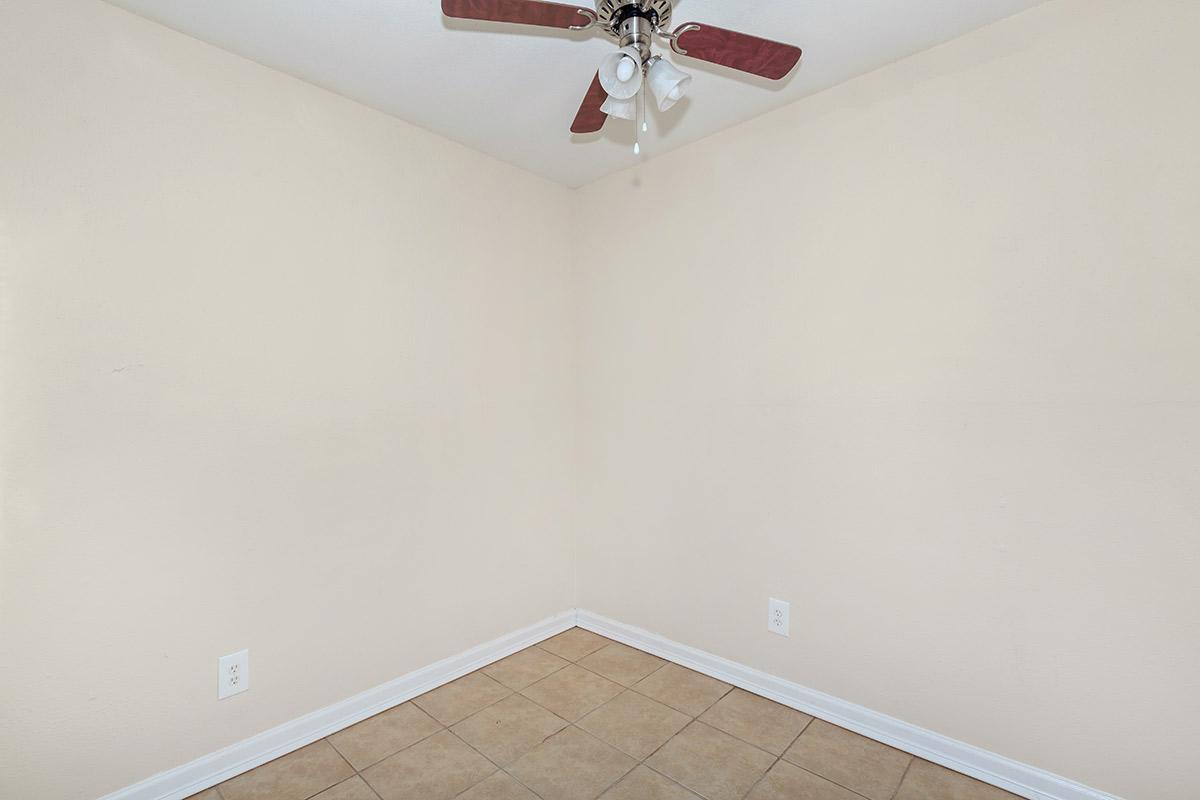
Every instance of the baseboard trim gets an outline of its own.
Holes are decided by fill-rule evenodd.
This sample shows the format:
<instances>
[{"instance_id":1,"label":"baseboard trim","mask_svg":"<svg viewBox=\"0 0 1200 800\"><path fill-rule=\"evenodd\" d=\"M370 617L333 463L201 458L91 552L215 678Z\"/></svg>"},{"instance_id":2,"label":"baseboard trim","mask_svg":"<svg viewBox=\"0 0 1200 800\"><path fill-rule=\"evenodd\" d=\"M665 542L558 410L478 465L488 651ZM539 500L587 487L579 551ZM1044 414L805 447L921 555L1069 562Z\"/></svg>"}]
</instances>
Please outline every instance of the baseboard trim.
<instances>
[{"instance_id":1,"label":"baseboard trim","mask_svg":"<svg viewBox=\"0 0 1200 800\"><path fill-rule=\"evenodd\" d=\"M100 800L180 800L354 724L574 626L576 613L570 610L428 666L329 706L273 728L235 744L107 795Z\"/></svg>"},{"instance_id":2,"label":"baseboard trim","mask_svg":"<svg viewBox=\"0 0 1200 800\"><path fill-rule=\"evenodd\" d=\"M822 719L1031 800L1121 800L1113 796L1048 772L950 738L712 654L675 642L653 633L580 609L575 622L578 626L684 666Z\"/></svg>"},{"instance_id":3,"label":"baseboard trim","mask_svg":"<svg viewBox=\"0 0 1200 800\"><path fill-rule=\"evenodd\" d=\"M105 796L99 800L180 800L320 739L568 629L576 625L653 654L1011 792L1031 800L1117 800L1121 799L1056 775L936 733L627 624L588 611L570 610L443 660Z\"/></svg>"}]
</instances>

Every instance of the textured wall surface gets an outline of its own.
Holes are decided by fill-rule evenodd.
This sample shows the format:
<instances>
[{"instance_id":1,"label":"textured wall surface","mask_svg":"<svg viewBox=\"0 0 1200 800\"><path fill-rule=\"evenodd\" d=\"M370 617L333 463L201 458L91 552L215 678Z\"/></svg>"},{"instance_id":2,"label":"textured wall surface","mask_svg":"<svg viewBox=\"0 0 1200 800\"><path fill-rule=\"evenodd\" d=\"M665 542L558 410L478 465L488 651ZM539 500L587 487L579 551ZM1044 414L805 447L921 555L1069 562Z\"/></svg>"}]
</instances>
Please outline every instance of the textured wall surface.
<instances>
[{"instance_id":1,"label":"textured wall surface","mask_svg":"<svg viewBox=\"0 0 1200 800\"><path fill-rule=\"evenodd\" d=\"M571 548L574 397L570 264L564 253L569 191L410 126L95 1L0 2L0 261L4 262L4 504L0 628L0 797L94 798L572 606ZM216 658L249 647L252 690L217 703Z\"/></svg>"},{"instance_id":2,"label":"textured wall surface","mask_svg":"<svg viewBox=\"0 0 1200 800\"><path fill-rule=\"evenodd\" d=\"M622 236L629 258L611 252L597 228L581 246L583 498L579 605L1125 797L1188 800L1196 795L1200 697L1200 397L1200 54L1193 42L1200 20L1198 3L1074 0L1047 4L581 190L581 220L634 204L653 210L654 225ZM791 638L764 630L769 595L792 602Z\"/></svg>"}]
</instances>

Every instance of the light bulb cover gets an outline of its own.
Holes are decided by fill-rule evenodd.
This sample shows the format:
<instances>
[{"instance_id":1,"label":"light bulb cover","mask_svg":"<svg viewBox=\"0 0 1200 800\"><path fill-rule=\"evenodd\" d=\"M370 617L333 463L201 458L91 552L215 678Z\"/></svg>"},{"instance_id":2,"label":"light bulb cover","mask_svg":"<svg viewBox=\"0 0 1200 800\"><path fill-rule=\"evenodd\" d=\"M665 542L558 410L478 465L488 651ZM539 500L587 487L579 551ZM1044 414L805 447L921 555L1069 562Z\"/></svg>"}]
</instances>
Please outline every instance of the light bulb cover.
<instances>
[{"instance_id":1,"label":"light bulb cover","mask_svg":"<svg viewBox=\"0 0 1200 800\"><path fill-rule=\"evenodd\" d=\"M659 111L666 111L683 97L692 79L690 75L681 71L668 61L662 58L656 58L651 64L648 71L647 80L648 86L655 97Z\"/></svg>"},{"instance_id":2,"label":"light bulb cover","mask_svg":"<svg viewBox=\"0 0 1200 800\"><path fill-rule=\"evenodd\" d=\"M618 100L626 100L636 95L642 84L641 53L636 47L628 46L609 54L604 58L599 69L599 76L602 87L609 96ZM622 65L622 60L632 58L634 69L627 79L622 80L619 73L619 69Z\"/></svg>"},{"instance_id":3,"label":"light bulb cover","mask_svg":"<svg viewBox=\"0 0 1200 800\"><path fill-rule=\"evenodd\" d=\"M609 96L603 103L600 110L609 116L621 119L632 120L636 119L636 98L619 99Z\"/></svg>"}]
</instances>

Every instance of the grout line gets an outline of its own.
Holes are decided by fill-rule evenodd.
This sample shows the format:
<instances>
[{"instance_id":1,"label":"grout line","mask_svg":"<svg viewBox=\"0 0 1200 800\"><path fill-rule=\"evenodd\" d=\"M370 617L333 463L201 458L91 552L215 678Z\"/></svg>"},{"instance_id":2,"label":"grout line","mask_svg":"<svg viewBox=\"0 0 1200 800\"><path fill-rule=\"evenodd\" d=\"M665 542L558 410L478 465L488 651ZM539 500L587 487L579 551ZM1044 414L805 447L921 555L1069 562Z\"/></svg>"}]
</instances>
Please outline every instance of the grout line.
<instances>
[{"instance_id":1,"label":"grout line","mask_svg":"<svg viewBox=\"0 0 1200 800\"><path fill-rule=\"evenodd\" d=\"M600 711L615 701L626 693L629 689L625 689L616 695L611 698L607 700L600 705L584 714L575 724L583 721L592 715ZM637 757L627 753L627 754L635 758ZM581 730L587 730L581 728ZM594 736L596 734L591 734ZM616 748L619 750L621 748Z\"/></svg>"},{"instance_id":2,"label":"grout line","mask_svg":"<svg viewBox=\"0 0 1200 800\"><path fill-rule=\"evenodd\" d=\"M802 765L783 758L783 756L779 757L790 765L800 769L850 792L860 797L866 798L866 800L871 800L865 797L862 793L842 784L830 777L808 768ZM889 797L894 798L900 787L912 764L916 757L898 750L897 751L909 756L909 760L899 783L894 791ZM861 736L845 729L823 720L821 721L826 724L856 736ZM801 733L796 740L798 740L803 734L818 718L813 717ZM896 749L878 742L868 737L861 737L871 742L890 749L896 750ZM783 752L786 756L787 749ZM796 743L793 740L793 745Z\"/></svg>"},{"instance_id":3,"label":"grout line","mask_svg":"<svg viewBox=\"0 0 1200 800\"><path fill-rule=\"evenodd\" d=\"M674 739L696 720L692 719L682 728L663 742L642 760L642 763L653 769L647 762L652 758L670 742Z\"/></svg>"},{"instance_id":4,"label":"grout line","mask_svg":"<svg viewBox=\"0 0 1200 800\"><path fill-rule=\"evenodd\" d=\"M818 778L841 788L853 794L857 797L864 798L864 800L871 800L864 795L831 779L812 770L789 761L787 761L788 764L812 775Z\"/></svg>"},{"instance_id":5,"label":"grout line","mask_svg":"<svg viewBox=\"0 0 1200 800\"><path fill-rule=\"evenodd\" d=\"M809 719L799 731L782 750L775 760L765 772L754 783L744 797L748 797L754 790L775 768L780 761L784 761L783 757L788 751L812 724L815 718L809 715ZM785 763L791 764L791 762L785 761ZM804 713L798 711L794 713Z\"/></svg>"},{"instance_id":6,"label":"grout line","mask_svg":"<svg viewBox=\"0 0 1200 800\"><path fill-rule=\"evenodd\" d=\"M514 779L520 784L524 786L517 778L509 773L506 768L498 764L493 760L453 731L448 728L446 730L466 746L494 766L496 770L475 784L466 788L454 796L456 798L475 788L498 773L503 773ZM541 796L528 787L525 787L531 792L540 798ZM541 746L540 742L537 746ZM545 739L541 742L544 743Z\"/></svg>"},{"instance_id":7,"label":"grout line","mask_svg":"<svg viewBox=\"0 0 1200 800\"><path fill-rule=\"evenodd\" d=\"M804 714L809 717L809 721L804 726L794 739L790 742L787 748L785 748L781 757L786 754L787 751L791 749L799 739L813 724L818 719L812 715ZM805 713L796 711L796 713ZM785 705L784 708L788 708Z\"/></svg>"},{"instance_id":8,"label":"grout line","mask_svg":"<svg viewBox=\"0 0 1200 800\"><path fill-rule=\"evenodd\" d=\"M573 723L568 727L573 727L582 734L591 738L603 745L631 759L635 762L631 767L615 779L603 787L597 797L601 796L623 779L642 763L636 757L624 752L620 749L597 736L583 729Z\"/></svg>"},{"instance_id":9,"label":"grout line","mask_svg":"<svg viewBox=\"0 0 1200 800\"><path fill-rule=\"evenodd\" d=\"M651 772L659 776L673 784L680 787L689 793L703 799L699 793L691 789L677 780L657 769L645 761L640 764Z\"/></svg>"},{"instance_id":10,"label":"grout line","mask_svg":"<svg viewBox=\"0 0 1200 800\"><path fill-rule=\"evenodd\" d=\"M564 661L563 665L525 687L521 690L512 690L506 685L495 679L490 676L486 676L505 688L510 690L510 694L474 712L463 720L453 724L457 724L471 718L477 714L514 694L518 694L523 698L530 701L535 705L558 718L563 719L562 717L552 710L523 694L524 689L527 689L556 674L571 664L578 666L585 671L600 678L620 687L620 692L584 714L579 719L574 721L564 720L567 724L560 730L543 739L542 742L530 750L530 752L543 744L552 737L556 736L564 731L568 728L574 728L582 733L623 754L633 759L635 763L630 769L620 775L612 782L606 785L600 794L602 794L626 779L638 766L642 766L674 784L683 786L669 776L662 773L650 766L647 762L658 752L694 723L698 723L703 724L729 736L737 741L760 750L763 749L756 745L721 729L703 722L699 718L723 699L733 692L736 687L726 684L729 687L711 703L702 710L699 715L693 715L687 712L682 711L666 704L659 700L634 689L634 686L627 686L579 663L582 660L608 646L604 645L586 654L582 655L574 661L563 658L563 656L553 653L540 647L540 643L530 646L533 647L538 647L544 651L561 659ZM645 758L639 759L631 754L625 753L618 747L593 734L578 726L578 722L611 703L627 691L631 691L640 696L669 708L678 713L682 713L689 720L680 730L668 737L656 748L649 754ZM495 762L460 737L449 726L442 729L448 731L458 739L474 751L477 752L491 763L497 766L497 770L505 774L530 791L536 796L541 797L533 789L525 784L518 778L510 773L507 768L495 764ZM748 796L761 781L765 779L770 772L778 763L782 759L782 755L776 756L773 762L755 782L743 797ZM807 715L809 719L797 734L790 740L788 744L782 751L785 752L795 743L812 724L815 718L811 715ZM664 663L659 666L646 675L634 682L634 685L640 683L665 668L673 662L663 659ZM456 797L460 796L475 787L471 786L459 793ZM646 652L626 645L628 647L641 653ZM488 667L482 667L477 671L481 672ZM497 773L491 773L486 780ZM829 780L823 776L817 776L825 780ZM420 696L413 698L413 701L417 700ZM794 710L788 709L796 713L801 713ZM428 713L422 709L423 713ZM726 683L721 680L720 683ZM414 705L420 706L414 702Z\"/></svg>"},{"instance_id":11,"label":"grout line","mask_svg":"<svg viewBox=\"0 0 1200 800\"><path fill-rule=\"evenodd\" d=\"M633 690L634 686L659 671L662 667L657 668L650 673L634 682L634 685L626 685L592 669L582 664L576 664L581 668L610 682L619 685L624 689L628 689Z\"/></svg>"},{"instance_id":12,"label":"grout line","mask_svg":"<svg viewBox=\"0 0 1200 800\"><path fill-rule=\"evenodd\" d=\"M528 790L532 794L540 800L543 800L543 796L530 787L513 774L507 769L501 770L520 785Z\"/></svg>"},{"instance_id":13,"label":"grout line","mask_svg":"<svg viewBox=\"0 0 1200 800\"><path fill-rule=\"evenodd\" d=\"M544 642L568 632L564 631L551 637L544 639L505 657L506 659L531 649L536 648L548 654L560 659L564 662L561 666L556 667L553 671L542 677L520 690L515 690L498 680L485 673L484 670L505 659L500 660L483 666L469 674L480 673L508 691L508 694L485 706L473 712L466 717L452 724L457 725L467 720L472 718L483 711L515 695L519 696L567 723L564 727L549 736L545 737L540 743L533 748L539 747L552 737L557 735L567 728L572 726L571 722L564 719L559 715L528 697L523 694L524 689L528 689L531 686L556 674L575 662L565 658L542 647L541 646ZM500 765L488 757L452 730L452 726L444 726L443 729L449 732L465 745L496 767L496 772L492 773L484 779L486 781L499 772L503 773L525 788L541 800L541 795L525 784L518 778L510 773L507 768ZM457 798L479 785L483 780L466 789L454 796ZM419 708L421 707L413 701L430 692L427 692L414 698L408 702L412 702ZM435 717L435 722L441 723ZM428 714L423 708L422 712ZM572 627L566 630L572 630ZM436 689L430 691L436 691Z\"/></svg>"},{"instance_id":14,"label":"grout line","mask_svg":"<svg viewBox=\"0 0 1200 800\"><path fill-rule=\"evenodd\" d=\"M361 771L352 764L349 761L346 755L339 750L334 742L332 740L330 735L322 739L329 744L347 764L349 764L356 774L357 774ZM389 756L385 756L385 758L390 756L390 753Z\"/></svg>"},{"instance_id":15,"label":"grout line","mask_svg":"<svg viewBox=\"0 0 1200 800\"><path fill-rule=\"evenodd\" d=\"M694 716L690 714L690 713L674 707L668 704L641 691L638 691L635 687L636 684L638 684L652 676L663 669L664 669L673 663L664 659L659 659L665 662L645 676L636 681L634 686L627 686L604 675L581 664L577 661L567 663L573 664L579 667L583 670L621 688L621 691L615 695L594 708L589 710L582 715L578 720L572 721L567 720L569 725L574 725L589 715L595 712L604 706L610 703L616 699L622 694L626 691L631 691L637 694L642 697L652 701L672 710L683 714L689 718L689 724L693 721L698 720L699 716ZM565 666L555 671L555 672L540 679L529 686L525 687L525 689L521 690L517 693L529 700L550 713L551 713L562 718L558 713L547 707L538 702L532 698L524 695L524 691L534 685L550 677L555 674L562 669L566 668ZM734 688L732 685L726 684L728 687L722 694L701 712L702 714L730 693L731 693ZM583 656L580 656L580 660L596 652L599 652L600 649L604 649L607 645L605 645L596 650ZM649 655L653 655L641 650L628 645L625 646L644 654ZM758 747L746 741L745 743L755 747ZM721 681L717 681L721 683L726 683ZM608 641L613 642L613 639ZM580 728L581 731L585 729ZM739 741L745 741L740 739L739 739ZM673 736L669 738L674 738L674 735ZM656 655L655 658L659 658ZM701 672L696 674L702 674ZM538 645L532 645L535 646L540 646ZM686 729L687 725L684 726ZM678 731L677 733L675 735L678 735ZM688 670L691 671L695 670Z\"/></svg>"},{"instance_id":16,"label":"grout line","mask_svg":"<svg viewBox=\"0 0 1200 800\"><path fill-rule=\"evenodd\" d=\"M363 784L367 786L369 791L379 800L383 800L381 796L375 789L360 772L356 774L362 782Z\"/></svg>"},{"instance_id":17,"label":"grout line","mask_svg":"<svg viewBox=\"0 0 1200 800\"><path fill-rule=\"evenodd\" d=\"M497 769L482 780L486 781L498 773L503 773L541 799L539 794L510 772L508 768L498 764L455 732L452 727L472 718L495 705L515 695L519 696L566 723L564 727L544 738L527 752L532 752L546 742L569 728L574 728L581 733L634 760L633 766L604 787L601 794L610 790L615 786L625 780L640 766L689 791L693 791L670 776L656 769L647 762L655 755L694 724L700 724L724 734L741 743L761 751L767 752L757 745L707 722L701 721L701 717L733 692L736 687L726 684L728 688L696 715L676 708L635 688L635 687L675 662L663 658L664 663L636 681L633 686L627 686L579 663L583 659L602 650L609 645L602 645L596 649L582 655L574 661L540 647L541 641L507 657L508 658L535 647L562 660L564 663L521 690L514 690L484 672L492 663L479 668L468 674L482 673L484 677L506 690L506 694L474 711L451 725L444 725L415 701L443 687L432 689L405 702L412 703L415 708L435 722L438 727L435 731L367 765L360 770L352 765L349 760L336 746L329 735L318 741L325 741L353 771L355 776L359 777L376 798L382 798L372 785L362 776L362 772L400 753L408 750L443 732L447 732L458 741ZM683 727L668 737L656 748L644 758L640 759L580 727L577 723L613 702L628 690L644 698L684 715L688 720ZM562 671L572 663L588 673L621 688L618 693L588 711L574 721L567 720L556 712L533 699L523 694L524 691ZM810 718L778 756L774 756L774 761L752 785L742 798L748 797L776 767L782 761L794 767L845 790L865 800L869 800L862 794L833 780L828 777L788 760L783 757L810 728L818 718L810 714L804 714ZM894 800L917 758L911 756L897 787L890 796L890 800ZM479 785L481 781L453 796L459 797ZM219 784L213 787L221 800L225 800ZM629 645L624 646L647 655L653 655ZM334 787L326 787L310 797L314 797ZM448 686L466 677L465 675L443 686ZM610 643L616 641L603 637ZM721 683L726 682L706 676ZM804 713L789 708L794 713ZM754 696L762 697L751 692L746 692ZM695 671L683 666L679 668ZM345 782L340 780L335 786ZM394 708L404 704L398 704Z\"/></svg>"},{"instance_id":18,"label":"grout line","mask_svg":"<svg viewBox=\"0 0 1200 800\"><path fill-rule=\"evenodd\" d=\"M448 729L449 733L474 752L494 766L498 770L504 769L501 766L461 737Z\"/></svg>"},{"instance_id":19,"label":"grout line","mask_svg":"<svg viewBox=\"0 0 1200 800\"><path fill-rule=\"evenodd\" d=\"M565 662L561 666L557 666L550 672L538 678L531 683L524 686L519 689L514 688L504 683L497 678L487 675L490 678L515 693L519 693L533 685L555 674L573 663L558 656L553 656ZM488 665L488 667L484 667L478 670L482 672L493 665ZM527 651L523 650L513 654L514 656ZM555 655L547 651L542 651L549 655ZM535 645L526 649L531 649L537 645ZM493 662L497 664L501 662Z\"/></svg>"},{"instance_id":20,"label":"grout line","mask_svg":"<svg viewBox=\"0 0 1200 800\"><path fill-rule=\"evenodd\" d=\"M747 745L778 760L783 756L777 756L765 750L760 746L744 740L715 726L704 721L697 717L694 722L708 727L737 741Z\"/></svg>"},{"instance_id":21,"label":"grout line","mask_svg":"<svg viewBox=\"0 0 1200 800\"><path fill-rule=\"evenodd\" d=\"M310 796L307 800L317 797L321 794L357 778L367 787L378 799L379 795L361 775L357 770L354 774L328 787L319 791L315 794Z\"/></svg>"},{"instance_id":22,"label":"grout line","mask_svg":"<svg viewBox=\"0 0 1200 800\"><path fill-rule=\"evenodd\" d=\"M597 797L604 795L606 793L618 783L622 781L626 777L635 769L638 767L641 762L635 762L628 770L627 770L610 783L605 785Z\"/></svg>"},{"instance_id":23,"label":"grout line","mask_svg":"<svg viewBox=\"0 0 1200 800\"><path fill-rule=\"evenodd\" d=\"M461 718L449 724L442 723L428 711L415 702L420 698L453 684L476 673L472 672L457 679L413 698L407 702L412 702L419 709L440 725L447 730L486 709L506 699L516 693L503 684L487 675L483 676L505 690L506 694L492 701Z\"/></svg>"},{"instance_id":24,"label":"grout line","mask_svg":"<svg viewBox=\"0 0 1200 800\"><path fill-rule=\"evenodd\" d=\"M910 760L895 791L891 794L891 800L895 800L895 799L904 783L913 765L918 760L914 755Z\"/></svg>"},{"instance_id":25,"label":"grout line","mask_svg":"<svg viewBox=\"0 0 1200 800\"><path fill-rule=\"evenodd\" d=\"M608 792L620 784L624 782L640 767L644 765L642 761L636 761L636 757L635 759L636 763L627 771L619 777L602 791L598 797L601 797Z\"/></svg>"},{"instance_id":26,"label":"grout line","mask_svg":"<svg viewBox=\"0 0 1200 800\"><path fill-rule=\"evenodd\" d=\"M322 793L339 785L357 776L356 771L354 774L336 782L334 784L325 787L303 798L303 800L311 800ZM346 762L348 767L350 765Z\"/></svg>"},{"instance_id":27,"label":"grout line","mask_svg":"<svg viewBox=\"0 0 1200 800\"><path fill-rule=\"evenodd\" d=\"M412 748L422 743L443 731L450 730L435 719L434 722L441 727L437 730L409 744L374 761L360 769L354 768L352 764L350 767L360 774L370 768L393 756ZM330 745L334 747L335 751L337 750L336 746L330 740ZM348 759L338 751L341 756L349 763Z\"/></svg>"},{"instance_id":28,"label":"grout line","mask_svg":"<svg viewBox=\"0 0 1200 800\"><path fill-rule=\"evenodd\" d=\"M605 637L607 644L603 644L593 650L583 654L574 659L567 658L566 656L561 655L541 646L541 642L533 646L570 663L578 664L578 662L598 652L608 646L608 644L616 643L615 640L610 640Z\"/></svg>"},{"instance_id":29,"label":"grout line","mask_svg":"<svg viewBox=\"0 0 1200 800\"><path fill-rule=\"evenodd\" d=\"M491 773L482 780L466 788L452 796L451 800L456 800L479 786L483 783L489 780L497 774L505 771L501 769L497 769L497 771Z\"/></svg>"},{"instance_id":30,"label":"grout line","mask_svg":"<svg viewBox=\"0 0 1200 800\"><path fill-rule=\"evenodd\" d=\"M692 719L696 720L715 705L731 691L733 687L724 692L697 715L693 715L688 711L683 710L669 704L660 699L648 694L644 691L639 690L634 687L628 689L644 697L688 716Z\"/></svg>"},{"instance_id":31,"label":"grout line","mask_svg":"<svg viewBox=\"0 0 1200 800\"><path fill-rule=\"evenodd\" d=\"M575 720L568 719L561 714L546 706L534 699L523 694L520 695L545 711L566 722L568 726L574 726L579 721L615 698L610 698L594 708L590 709ZM557 735L557 732L551 735Z\"/></svg>"},{"instance_id":32,"label":"grout line","mask_svg":"<svg viewBox=\"0 0 1200 800\"><path fill-rule=\"evenodd\" d=\"M683 714L689 718L689 722L683 727L686 728L694 721L701 722L709 727L711 727L739 741L764 752L768 752L758 745L741 738L729 732L701 720L700 717L733 692L737 687L727 684L728 688L715 700L697 715L694 716L687 712L669 705L661 700L636 689L635 686L641 682L646 680L658 672L674 663L665 659L659 659L664 661L664 664L657 668L647 675L635 682L634 686L625 686L598 673L581 664L576 664L583 669L609 681L621 685L625 691L632 691L642 697L664 706L665 707L677 712ZM798 714L802 714L809 717L809 721L805 723L805 724L797 735L792 739L787 748L784 748L784 752L803 734L816 718L809 714L795 710L781 704L775 703L775 701L771 701L767 698L763 698L759 695L747 691L747 694L751 694L753 696L779 705L790 712ZM616 700L624 691L623 691L603 703L585 714L579 721L594 713L604 706ZM682 732L683 728L674 734L654 751L655 752L680 733ZM647 655L652 655L630 645L624 645L632 649ZM692 672L697 672L681 665L676 665L683 669L686 669ZM776 757L777 762L783 756L782 755ZM654 753L651 753L651 756L647 756L647 759L651 757ZM717 681L720 683L726 683L723 681ZM696 673L702 675L704 673ZM711 676L703 676L707 678ZM719 680L715 678L711 680ZM549 711L551 709L545 709Z\"/></svg>"},{"instance_id":33,"label":"grout line","mask_svg":"<svg viewBox=\"0 0 1200 800\"><path fill-rule=\"evenodd\" d=\"M743 796L743 800L754 792L755 788L765 779L782 759L782 756L776 756L775 760L751 786Z\"/></svg>"},{"instance_id":34,"label":"grout line","mask_svg":"<svg viewBox=\"0 0 1200 800\"><path fill-rule=\"evenodd\" d=\"M455 732L451 730L452 725L456 725L461 723L492 706L506 699L516 693L503 684L496 680L496 683L506 689L509 693L483 707L449 726L442 723L414 702L418 698L437 690L435 689L429 691L396 706L392 708L397 708L407 703L412 703L415 708L439 726L439 729L395 751L388 754L365 766L361 770L350 766L358 774L360 774L366 770L397 754L408 750L420 744L442 732L445 731L450 733L461 740L462 740ZM343 759L349 764L348 758L338 750L336 746L328 736L326 740ZM472 746L463 740L468 747ZM479 754L485 758L488 758L481 753ZM490 676L485 676L494 681L496 679L491 679ZM385 710L384 712L380 712L380 714L387 713ZM368 720L375 717L369 717ZM362 722L366 722L367 720L363 720ZM501 768L497 765L497 769ZM475 671L480 671L484 668ZM476 748L472 747L473 751ZM468 675L475 673L468 673ZM443 684L448 686L449 684ZM348 730L348 728L342 730ZM490 762L494 764L496 762ZM465 675L461 677L466 677ZM461 678L456 680L461 680ZM389 711L393 709L388 709ZM450 682L454 683L455 681Z\"/></svg>"},{"instance_id":35,"label":"grout line","mask_svg":"<svg viewBox=\"0 0 1200 800\"><path fill-rule=\"evenodd\" d=\"M551 736L557 735L568 727L574 727L586 734L596 739L606 745L634 759L638 762L628 771L611 784L606 787L604 791L610 789L622 780L624 780L638 766L646 766L646 768L660 775L674 783L679 783L669 776L662 773L655 769L647 763L652 757L694 723L699 723L718 731L740 742L763 752L768 752L768 754L774 756L774 760L770 766L754 783L743 798L749 795L754 789L770 772L783 758L782 753L777 756L764 750L759 746L713 725L710 725L699 718L708 711L733 692L737 687L731 685L717 679L719 683L725 683L728 688L718 697L701 711L700 714L694 716L688 712L683 711L667 704L662 701L634 688L634 687L675 662L663 659L664 663L652 671L635 682L633 686L627 686L611 679L611 678L593 670L584 665L579 663L583 659L607 647L607 644L591 652L581 656L577 660L573 661L568 659L564 659L567 663L530 685L530 687L550 677L563 669L568 665L573 664L588 672L609 682L621 687L622 691L602 703L594 708L588 711L577 720L568 722L567 726ZM640 696L671 709L688 717L688 723L678 731L670 736L652 752L643 759L637 760L637 757L625 752L618 747L579 727L577 723L604 707L611 703L621 696L626 691L631 691ZM810 714L803 714L809 718L801 729L789 742L787 746L782 749L785 754L795 743L809 728L817 718ZM515 692L549 713L553 714L561 719L563 718L552 710L533 699L528 697L523 694L523 690ZM823 780L827 781L842 788L852 792L859 797L864 797L861 794L839 784L822 775L805 769L808 772ZM511 775L505 768L500 768L507 774L508 774L524 786L525 784L520 782L516 777ZM781 706L794 713L802 714L805 712L800 712L794 709L791 709L786 706ZM629 645L624 645L640 653L646 652ZM800 769L804 768L787 760L788 765L794 766ZM563 659L563 657L546 650L544 651ZM751 692L746 692L756 697L762 697ZM531 646L540 648L540 643ZM686 667L680 667L683 669L689 669L689 671L696 672ZM534 791L531 788L526 786L530 791ZM527 685L526 689L531 688ZM905 773L907 775L907 766ZM547 739L552 738L547 736ZM702 675L704 673L697 673ZM909 765L911 767L911 760ZM903 782L903 776L901 782Z\"/></svg>"}]
</instances>

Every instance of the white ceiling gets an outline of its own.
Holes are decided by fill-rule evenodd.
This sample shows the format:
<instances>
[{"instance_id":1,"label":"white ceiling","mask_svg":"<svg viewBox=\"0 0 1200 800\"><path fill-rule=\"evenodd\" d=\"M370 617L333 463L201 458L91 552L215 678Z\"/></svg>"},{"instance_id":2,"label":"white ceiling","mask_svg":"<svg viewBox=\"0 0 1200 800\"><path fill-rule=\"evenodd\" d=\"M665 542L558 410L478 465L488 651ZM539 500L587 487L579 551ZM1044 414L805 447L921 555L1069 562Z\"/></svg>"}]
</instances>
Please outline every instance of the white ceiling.
<instances>
[{"instance_id":1,"label":"white ceiling","mask_svg":"<svg viewBox=\"0 0 1200 800\"><path fill-rule=\"evenodd\" d=\"M214 45L331 90L572 187L634 164L632 123L610 119L600 134L573 137L568 128L601 59L614 44L597 33L576 34L522 26L443 19L439 0L109 0L122 7ZM799 69L781 82L771 82L672 54L675 64L695 76L688 98L668 112L651 116L651 132L643 136L643 159L680 146L1035 5L1039 0L677 0L672 27L686 21L700 21L794 44L806 53Z\"/></svg>"}]
</instances>

